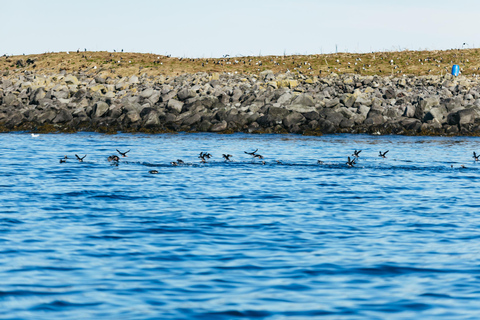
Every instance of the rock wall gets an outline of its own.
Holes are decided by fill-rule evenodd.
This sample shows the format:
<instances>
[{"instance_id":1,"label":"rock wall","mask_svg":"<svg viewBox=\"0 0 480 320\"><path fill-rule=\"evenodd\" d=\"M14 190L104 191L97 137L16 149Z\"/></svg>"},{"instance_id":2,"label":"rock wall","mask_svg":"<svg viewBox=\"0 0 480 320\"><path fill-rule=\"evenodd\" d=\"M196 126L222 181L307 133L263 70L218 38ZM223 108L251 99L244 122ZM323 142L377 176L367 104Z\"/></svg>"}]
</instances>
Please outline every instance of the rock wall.
<instances>
[{"instance_id":1,"label":"rock wall","mask_svg":"<svg viewBox=\"0 0 480 320\"><path fill-rule=\"evenodd\" d=\"M26 72L19 76L3 77L0 83L0 131L64 132L87 131L110 132L198 132L299 133L311 135L329 133L365 133L427 135L480 135L480 82L473 78L445 76L405 77L386 77L347 75L308 78L301 75L277 74L265 71L257 75L207 74L203 73L183 75L169 78L140 76L105 78L101 73L90 75L86 73L43 75Z\"/></svg>"}]
</instances>

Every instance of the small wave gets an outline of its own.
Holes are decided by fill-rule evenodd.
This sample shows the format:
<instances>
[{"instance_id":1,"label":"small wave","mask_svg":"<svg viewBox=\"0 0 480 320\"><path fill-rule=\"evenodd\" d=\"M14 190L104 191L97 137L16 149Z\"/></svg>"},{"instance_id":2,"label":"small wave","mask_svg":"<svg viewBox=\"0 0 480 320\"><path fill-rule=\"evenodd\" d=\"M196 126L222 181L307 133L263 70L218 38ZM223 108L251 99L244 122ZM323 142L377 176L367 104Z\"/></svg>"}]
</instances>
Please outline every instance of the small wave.
<instances>
[{"instance_id":1,"label":"small wave","mask_svg":"<svg viewBox=\"0 0 480 320\"><path fill-rule=\"evenodd\" d=\"M101 302L83 303L75 303L62 300L55 300L55 301L48 303L44 303L36 305L30 308L30 310L35 311L60 311L66 309L78 308L87 307L98 306L102 304Z\"/></svg>"}]
</instances>

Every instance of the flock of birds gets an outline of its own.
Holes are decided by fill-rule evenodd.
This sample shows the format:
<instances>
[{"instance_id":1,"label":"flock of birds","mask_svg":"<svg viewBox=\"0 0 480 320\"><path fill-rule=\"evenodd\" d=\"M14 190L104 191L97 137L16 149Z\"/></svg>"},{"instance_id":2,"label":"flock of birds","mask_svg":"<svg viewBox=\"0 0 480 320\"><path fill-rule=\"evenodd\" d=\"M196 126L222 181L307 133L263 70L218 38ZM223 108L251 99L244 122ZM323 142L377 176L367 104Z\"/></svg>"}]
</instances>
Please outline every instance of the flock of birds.
<instances>
[{"instance_id":1,"label":"flock of birds","mask_svg":"<svg viewBox=\"0 0 480 320\"><path fill-rule=\"evenodd\" d=\"M107 161L112 163L116 165L119 163L121 158L125 158L130 150L123 152L117 149L116 150L119 155L115 154L107 157ZM362 151L363 150L357 150L355 149L352 155L347 157L347 161L345 164L349 167L353 167L356 165ZM250 152L244 151L245 154L252 156L252 160L258 159L262 161L258 164L266 165L266 161L262 160L265 158L262 155L257 153L258 149L254 150L256 151ZM200 152L198 158L200 159L200 163L206 163L213 156L207 152ZM187 165L182 159L178 159L169 163L173 166ZM234 161L231 158L234 156L230 154L222 154L222 159L226 162ZM387 154L389 150L383 152L379 151L378 157L385 159L387 158ZM87 156L86 154L82 157L75 153L76 160L82 162ZM474 161L480 161L480 154L476 154L476 152L473 152L473 157ZM65 155L65 156L58 161L61 163L66 163L69 158ZM152 174L157 174L160 173L156 170L150 170L149 173ZM324 162L320 160L317 160L317 164L324 164ZM274 160L278 164L282 164L282 161L278 160ZM466 165L460 165L460 168L466 168ZM453 165L450 166L453 168Z\"/></svg>"},{"instance_id":2,"label":"flock of birds","mask_svg":"<svg viewBox=\"0 0 480 320\"><path fill-rule=\"evenodd\" d=\"M130 150L123 152L117 149L116 150L119 155L115 154L107 157L107 161L112 163L116 165L120 162L121 157L126 158ZM349 167L353 167L356 165L362 151L354 149L352 155L347 157L347 162L344 163ZM253 161L254 160L258 159L262 161L257 164L265 165L264 157L260 154L257 153L258 149L254 150L256 151L250 152L244 151L245 154L252 156ZM199 155L200 163L206 163L212 156L209 152L205 152L201 151ZM169 163L173 166L187 165L187 163L181 159L178 159ZM230 154L222 154L222 159L226 162L234 161L231 158L234 156ZM378 157L383 159L387 159L387 154L389 150L383 152L379 150ZM82 157L75 153L75 158L81 163L87 156L86 154ZM474 161L480 161L480 154L477 154L474 150L473 157ZM66 163L69 156L65 156L60 159L60 163ZM150 170L149 173L154 174L160 173L156 170ZM324 164L323 160L317 160L317 164ZM278 164L282 164L282 161L278 160L274 160ZM462 163L459 168L467 168ZM450 166L453 168L453 165Z\"/></svg>"},{"instance_id":3,"label":"flock of birds","mask_svg":"<svg viewBox=\"0 0 480 320\"><path fill-rule=\"evenodd\" d=\"M114 164L118 164L121 158L119 157L125 158L130 150L123 152L117 149L116 150L120 156L116 154L107 157L107 161ZM356 164L356 160L360 157L361 150L354 150L352 157L348 156L345 164L352 168ZM252 159L257 159L261 160L260 164L265 165L264 157L260 154L257 153L258 149L254 150L256 151L250 152L244 151L245 154L252 156ZM198 158L200 159L200 163L206 163L212 156L209 152L200 152ZM178 159L169 163L173 166L185 165L186 164L182 159ZM230 154L222 154L222 158L223 158L225 162L233 161L231 158L234 156ZM82 162L87 156L86 154L82 157L75 153L76 160ZM379 151L379 157L386 158L386 154L390 151L388 150L384 152ZM69 158L66 154L64 157L59 160L60 163L66 163ZM160 173L156 170L150 170L149 173L152 174L157 174ZM474 151L474 157L477 162L480 156L480 155L477 156ZM324 162L318 159L317 164L324 164ZM276 160L276 164L282 164L281 160Z\"/></svg>"}]
</instances>

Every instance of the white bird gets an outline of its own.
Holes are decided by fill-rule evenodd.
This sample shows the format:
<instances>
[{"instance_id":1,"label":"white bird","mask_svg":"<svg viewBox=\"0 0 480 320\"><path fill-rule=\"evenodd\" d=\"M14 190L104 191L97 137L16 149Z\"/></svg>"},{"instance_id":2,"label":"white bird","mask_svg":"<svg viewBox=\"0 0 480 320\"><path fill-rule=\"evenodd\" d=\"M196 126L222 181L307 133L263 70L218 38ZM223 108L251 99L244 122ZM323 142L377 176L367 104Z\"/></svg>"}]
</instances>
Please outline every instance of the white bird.
<instances>
[{"instance_id":1,"label":"white bird","mask_svg":"<svg viewBox=\"0 0 480 320\"><path fill-rule=\"evenodd\" d=\"M31 136L34 137L39 137L39 134L37 134L31 133Z\"/></svg>"}]
</instances>

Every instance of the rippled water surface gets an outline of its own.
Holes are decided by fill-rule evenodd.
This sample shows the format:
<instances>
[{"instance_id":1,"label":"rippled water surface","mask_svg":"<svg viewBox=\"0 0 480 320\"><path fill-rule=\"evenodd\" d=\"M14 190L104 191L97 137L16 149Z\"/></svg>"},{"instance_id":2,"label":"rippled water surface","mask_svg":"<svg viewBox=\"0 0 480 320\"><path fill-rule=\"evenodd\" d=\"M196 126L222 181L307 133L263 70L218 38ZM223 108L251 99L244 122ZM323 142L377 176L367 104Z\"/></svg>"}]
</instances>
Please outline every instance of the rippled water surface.
<instances>
[{"instance_id":1,"label":"rippled water surface","mask_svg":"<svg viewBox=\"0 0 480 320\"><path fill-rule=\"evenodd\" d=\"M458 138L338 135L331 136L178 134L174 135L82 134L64 135L0 134L0 319L78 319L97 318L120 319L430 319L478 319L480 312L480 198L479 194L480 164L473 162L472 151L480 152L479 138ZM117 166L105 160L117 150L130 151ZM345 162L355 149L363 150L356 166L350 169ZM266 165L244 153L256 150L265 157ZM199 163L198 155L202 150L214 156L204 164ZM233 162L222 162L222 153L232 154ZM181 158L187 164L174 167L169 163ZM378 158L378 152L390 150L386 159ZM75 154L87 156L82 164L75 159ZM66 163L58 163L65 154L69 157Z\"/></svg>"}]
</instances>

